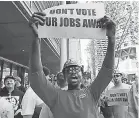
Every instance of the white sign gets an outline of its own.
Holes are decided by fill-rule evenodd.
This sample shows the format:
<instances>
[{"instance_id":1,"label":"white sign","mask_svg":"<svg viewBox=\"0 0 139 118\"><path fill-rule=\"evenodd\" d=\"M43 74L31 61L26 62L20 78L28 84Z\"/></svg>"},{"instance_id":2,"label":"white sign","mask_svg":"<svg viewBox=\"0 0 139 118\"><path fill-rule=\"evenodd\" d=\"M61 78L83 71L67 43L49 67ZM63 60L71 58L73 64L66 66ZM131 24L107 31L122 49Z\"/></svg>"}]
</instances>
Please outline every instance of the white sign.
<instances>
[{"instance_id":1,"label":"white sign","mask_svg":"<svg viewBox=\"0 0 139 118\"><path fill-rule=\"evenodd\" d=\"M107 91L108 99L108 106L118 105L123 106L128 106L128 95L129 89L121 89L117 90L109 90Z\"/></svg>"},{"instance_id":2,"label":"white sign","mask_svg":"<svg viewBox=\"0 0 139 118\"><path fill-rule=\"evenodd\" d=\"M102 30L102 25L99 21L98 23L97 20L103 17L104 17L105 13L104 4L102 3L88 3L84 4L72 4L56 6L45 10L44 11L46 14L46 21L44 26L39 26L38 30L39 32L39 38L80 38L84 39L88 38L99 39L105 39L106 35L106 32L103 28Z\"/></svg>"}]
</instances>

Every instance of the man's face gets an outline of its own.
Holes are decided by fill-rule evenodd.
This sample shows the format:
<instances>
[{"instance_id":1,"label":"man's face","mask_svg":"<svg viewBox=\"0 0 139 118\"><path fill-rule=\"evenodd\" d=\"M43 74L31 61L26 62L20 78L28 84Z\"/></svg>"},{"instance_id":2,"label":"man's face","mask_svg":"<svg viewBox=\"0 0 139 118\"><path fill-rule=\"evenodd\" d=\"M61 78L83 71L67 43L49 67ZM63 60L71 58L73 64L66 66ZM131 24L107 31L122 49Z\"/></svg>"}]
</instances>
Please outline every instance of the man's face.
<instances>
[{"instance_id":1,"label":"man's face","mask_svg":"<svg viewBox=\"0 0 139 118\"><path fill-rule=\"evenodd\" d=\"M85 76L83 80L84 87L85 85L86 87L90 85L91 83L91 79L90 78Z\"/></svg>"},{"instance_id":2,"label":"man's face","mask_svg":"<svg viewBox=\"0 0 139 118\"><path fill-rule=\"evenodd\" d=\"M13 79L9 78L5 80L5 87L8 88L14 88L15 84L15 81Z\"/></svg>"},{"instance_id":3,"label":"man's face","mask_svg":"<svg viewBox=\"0 0 139 118\"><path fill-rule=\"evenodd\" d=\"M17 87L20 86L20 82L17 80L16 79L15 83Z\"/></svg>"},{"instance_id":4,"label":"man's face","mask_svg":"<svg viewBox=\"0 0 139 118\"><path fill-rule=\"evenodd\" d=\"M57 76L57 84L60 86L62 86L66 84L66 79L64 79L64 77L63 73L59 73Z\"/></svg>"},{"instance_id":5,"label":"man's face","mask_svg":"<svg viewBox=\"0 0 139 118\"><path fill-rule=\"evenodd\" d=\"M117 84L121 82L122 81L121 78L122 80L122 75L120 74L115 74L113 80L115 84Z\"/></svg>"},{"instance_id":6,"label":"man's face","mask_svg":"<svg viewBox=\"0 0 139 118\"><path fill-rule=\"evenodd\" d=\"M76 86L80 84L82 79L82 76L81 67L77 66L70 66L66 68L65 69L65 79L67 80L68 84L70 84L74 86Z\"/></svg>"}]
</instances>

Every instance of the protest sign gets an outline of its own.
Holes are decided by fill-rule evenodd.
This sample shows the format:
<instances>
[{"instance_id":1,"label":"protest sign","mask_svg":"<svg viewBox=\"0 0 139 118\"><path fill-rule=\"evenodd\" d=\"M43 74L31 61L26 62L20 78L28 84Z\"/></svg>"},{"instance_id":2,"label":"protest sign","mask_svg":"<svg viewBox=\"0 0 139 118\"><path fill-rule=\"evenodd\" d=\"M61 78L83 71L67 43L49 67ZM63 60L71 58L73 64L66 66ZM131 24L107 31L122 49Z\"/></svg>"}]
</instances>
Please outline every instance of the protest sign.
<instances>
[{"instance_id":1,"label":"protest sign","mask_svg":"<svg viewBox=\"0 0 139 118\"><path fill-rule=\"evenodd\" d=\"M108 101L108 106L118 105L123 106L128 106L128 95L129 89L121 89L117 90L109 90L107 91Z\"/></svg>"},{"instance_id":2,"label":"protest sign","mask_svg":"<svg viewBox=\"0 0 139 118\"><path fill-rule=\"evenodd\" d=\"M46 13L46 21L44 26L39 26L38 29L39 34L39 38L83 38L81 39L86 38L101 39L105 39L106 35L106 30L102 29L102 25L99 21L98 23L97 20L105 16L104 4L102 3L87 3L85 4L72 4L56 6L51 8L49 8L43 11L44 12Z\"/></svg>"}]
</instances>

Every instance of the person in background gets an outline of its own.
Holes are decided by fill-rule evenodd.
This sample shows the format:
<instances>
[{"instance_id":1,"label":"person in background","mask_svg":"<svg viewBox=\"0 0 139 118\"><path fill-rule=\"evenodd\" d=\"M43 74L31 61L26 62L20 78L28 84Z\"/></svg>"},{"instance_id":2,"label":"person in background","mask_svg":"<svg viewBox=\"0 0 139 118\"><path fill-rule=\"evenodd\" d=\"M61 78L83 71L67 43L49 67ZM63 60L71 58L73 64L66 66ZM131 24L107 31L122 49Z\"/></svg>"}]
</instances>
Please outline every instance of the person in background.
<instances>
[{"instance_id":1,"label":"person in background","mask_svg":"<svg viewBox=\"0 0 139 118\"><path fill-rule=\"evenodd\" d=\"M106 96L106 100L105 102L106 104L104 109L102 109L106 112L103 112L105 118L114 118L112 117L117 118L127 118L128 110L128 106L117 105L109 106L108 106L107 102L108 98ZM122 73L118 72L114 73L113 81L114 83L114 87L113 85L110 89L109 87L109 90L117 90L117 91L119 90L126 89L130 91L131 86L127 84L123 83L122 82L122 75L123 77ZM109 91L106 91L106 95L107 93Z\"/></svg>"},{"instance_id":2,"label":"person in background","mask_svg":"<svg viewBox=\"0 0 139 118\"><path fill-rule=\"evenodd\" d=\"M59 72L57 75L57 84L60 88L62 90L68 90L68 84L66 80L65 78L64 80L64 76L62 72Z\"/></svg>"},{"instance_id":3,"label":"person in background","mask_svg":"<svg viewBox=\"0 0 139 118\"><path fill-rule=\"evenodd\" d=\"M100 110L99 108L100 112L100 116L101 114L106 118L111 118L112 116L111 109L108 105L106 99L107 94L106 96L106 94L108 90L114 86L113 80L112 79L106 88L101 95L99 100L99 104Z\"/></svg>"},{"instance_id":4,"label":"person in background","mask_svg":"<svg viewBox=\"0 0 139 118\"><path fill-rule=\"evenodd\" d=\"M129 99L128 114L128 118L138 118L139 116L139 75L136 75L135 80L131 87L129 94Z\"/></svg>"},{"instance_id":5,"label":"person in background","mask_svg":"<svg viewBox=\"0 0 139 118\"><path fill-rule=\"evenodd\" d=\"M106 29L106 34L108 38L108 44L107 51L102 67L99 72L99 73L94 81L90 86L89 88L85 89L81 89L80 87L83 76L82 77L83 73L81 70L82 66L77 62L71 59L67 60L65 63L62 71L65 79L67 80L68 84L68 90L64 91L54 87L46 78L44 74L42 69L41 54L41 49L40 47L41 41L38 37L38 33L37 24L44 25L45 23L45 18L46 14L38 12L39 13L34 13L30 22L30 24L34 33L34 39L32 45L32 50L30 60L30 77L29 77L31 84L31 86L33 89L42 100L48 105L52 112L55 118L98 118L98 113L97 108L98 100L101 94L105 88L106 88L110 81L111 81L114 67L114 63L115 41L115 37L116 27L115 23L106 16L98 21L102 25L103 29ZM35 86L40 86L38 87Z\"/></svg>"},{"instance_id":6,"label":"person in background","mask_svg":"<svg viewBox=\"0 0 139 118\"><path fill-rule=\"evenodd\" d=\"M123 78L122 80L122 84L123 83L127 84L127 78Z\"/></svg>"},{"instance_id":7,"label":"person in background","mask_svg":"<svg viewBox=\"0 0 139 118\"><path fill-rule=\"evenodd\" d=\"M26 90L24 86L21 85L21 78L17 76L14 78L16 78L15 83L15 87L21 91L25 93Z\"/></svg>"},{"instance_id":8,"label":"person in background","mask_svg":"<svg viewBox=\"0 0 139 118\"><path fill-rule=\"evenodd\" d=\"M114 84L114 86L110 89L130 89L131 87L132 86L124 83L122 83L122 73L118 72L119 73L115 73L114 76L113 80Z\"/></svg>"},{"instance_id":9,"label":"person in background","mask_svg":"<svg viewBox=\"0 0 139 118\"><path fill-rule=\"evenodd\" d=\"M52 84L55 85L57 80L55 79L55 75L53 74L51 74L50 77L52 81Z\"/></svg>"},{"instance_id":10,"label":"person in background","mask_svg":"<svg viewBox=\"0 0 139 118\"><path fill-rule=\"evenodd\" d=\"M22 114L23 118L53 118L51 117L52 115L52 114L48 106L44 104L44 103L33 90L31 87L29 87L26 92L23 98L22 103ZM46 76L46 77L49 81L49 78L50 70L47 68L43 66L43 71ZM43 111L42 113L42 107L46 112L44 113Z\"/></svg>"},{"instance_id":11,"label":"person in background","mask_svg":"<svg viewBox=\"0 0 139 118\"><path fill-rule=\"evenodd\" d=\"M21 103L24 93L21 91L15 88L15 82L16 78L12 76L7 76L4 78L4 82L5 86L0 92L0 96L4 98L13 105L14 111L14 117L17 118L22 118L21 113Z\"/></svg>"},{"instance_id":12,"label":"person in background","mask_svg":"<svg viewBox=\"0 0 139 118\"><path fill-rule=\"evenodd\" d=\"M83 75L83 84L85 88L88 88L91 84L91 73L87 72L84 72Z\"/></svg>"}]
</instances>

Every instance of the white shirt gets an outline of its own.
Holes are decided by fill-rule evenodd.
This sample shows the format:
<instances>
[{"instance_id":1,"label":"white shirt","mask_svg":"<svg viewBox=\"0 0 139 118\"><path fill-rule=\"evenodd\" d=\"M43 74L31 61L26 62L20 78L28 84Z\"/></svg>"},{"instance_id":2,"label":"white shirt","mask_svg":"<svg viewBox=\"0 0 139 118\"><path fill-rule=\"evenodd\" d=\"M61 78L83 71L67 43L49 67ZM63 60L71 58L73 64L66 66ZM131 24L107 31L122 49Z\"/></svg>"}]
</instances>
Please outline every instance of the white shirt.
<instances>
[{"instance_id":1,"label":"white shirt","mask_svg":"<svg viewBox=\"0 0 139 118\"><path fill-rule=\"evenodd\" d=\"M33 90L31 87L29 87L26 92L23 98L22 103L22 115L33 115L34 113L35 107L43 104L43 106L40 113L39 118L53 118L53 116L49 108L37 95Z\"/></svg>"},{"instance_id":2,"label":"white shirt","mask_svg":"<svg viewBox=\"0 0 139 118\"><path fill-rule=\"evenodd\" d=\"M131 85L123 83L122 82L120 86L114 86L109 89L130 89L131 87Z\"/></svg>"},{"instance_id":3,"label":"white shirt","mask_svg":"<svg viewBox=\"0 0 139 118\"><path fill-rule=\"evenodd\" d=\"M0 97L0 118L14 118L14 110L12 104L10 103L6 100L5 99L5 98Z\"/></svg>"},{"instance_id":4,"label":"white shirt","mask_svg":"<svg viewBox=\"0 0 139 118\"><path fill-rule=\"evenodd\" d=\"M31 87L29 87L26 92L24 96L23 95L22 104L22 115L33 115L34 113L35 107L40 105L44 103L43 102L37 95L33 90Z\"/></svg>"},{"instance_id":5,"label":"white shirt","mask_svg":"<svg viewBox=\"0 0 139 118\"><path fill-rule=\"evenodd\" d=\"M115 118L127 118L128 112L128 106L120 105L113 105L115 106L109 106L109 108L113 110L109 111L106 112L108 112L114 115L112 116ZM122 83L118 86L114 86L109 89L110 90L119 90L126 89L130 91L131 85L125 84L126 83Z\"/></svg>"}]
</instances>

